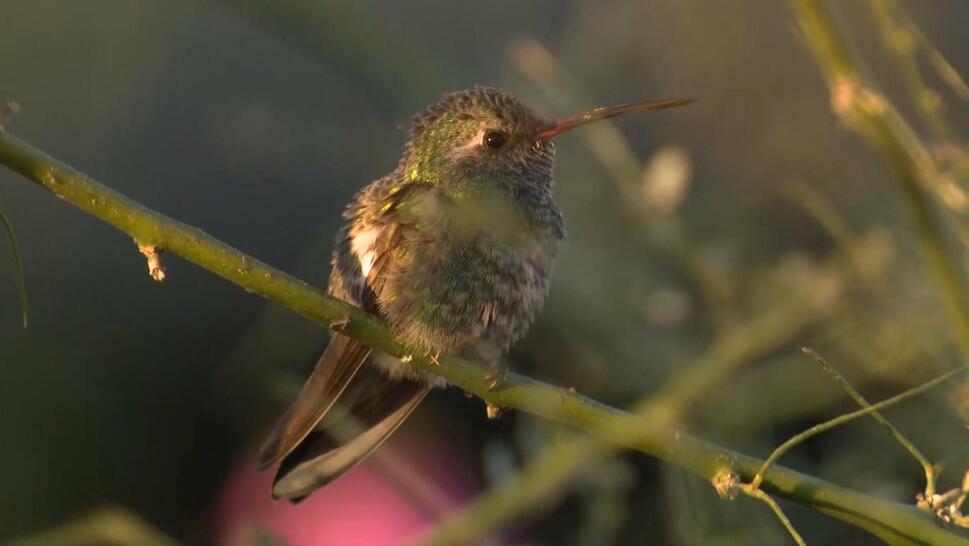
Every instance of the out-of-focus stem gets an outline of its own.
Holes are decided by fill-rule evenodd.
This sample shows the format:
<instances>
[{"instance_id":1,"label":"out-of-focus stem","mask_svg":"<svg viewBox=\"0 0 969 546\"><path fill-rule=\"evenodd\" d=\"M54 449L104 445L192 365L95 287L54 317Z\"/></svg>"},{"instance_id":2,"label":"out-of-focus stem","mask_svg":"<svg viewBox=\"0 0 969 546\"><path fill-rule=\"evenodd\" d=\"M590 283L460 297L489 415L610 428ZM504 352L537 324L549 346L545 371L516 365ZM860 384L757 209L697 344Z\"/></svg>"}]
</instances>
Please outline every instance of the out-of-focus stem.
<instances>
[{"instance_id":1,"label":"out-of-focus stem","mask_svg":"<svg viewBox=\"0 0 969 546\"><path fill-rule=\"evenodd\" d=\"M905 23L906 19L895 0L870 0L869 3L878 23L885 48L895 56L915 105L926 126L942 139L951 139L954 135L953 130L941 115L942 106L941 99L935 91L928 87L920 71L915 55L919 42L915 29Z\"/></svg>"},{"instance_id":2,"label":"out-of-focus stem","mask_svg":"<svg viewBox=\"0 0 969 546\"><path fill-rule=\"evenodd\" d=\"M865 83L843 35L830 13L824 0L794 0L792 4L802 30L828 82L833 110L872 145L883 153L893 170L916 227L922 252L930 272L941 292L940 296L953 324L953 334L964 358L969 360L969 295L964 274L955 258L950 255L944 243L943 229L925 189L938 183L938 172L932 158L911 128L888 101Z\"/></svg>"},{"instance_id":3,"label":"out-of-focus stem","mask_svg":"<svg viewBox=\"0 0 969 546\"><path fill-rule=\"evenodd\" d=\"M642 181L644 169L628 141L612 120L604 120L585 127L578 135L595 158L612 178L623 202L625 216L641 230L637 235L645 239L670 256L714 313L719 326L723 329L731 327L734 318L729 288L722 277L704 261L677 211L660 212L649 210L648 204L644 202L644 193L638 185ZM544 47L533 41L522 41L511 49L512 61L521 73L538 87L550 98L554 97L567 108L579 109L577 91L580 86L565 67Z\"/></svg>"},{"instance_id":4,"label":"out-of-focus stem","mask_svg":"<svg viewBox=\"0 0 969 546\"><path fill-rule=\"evenodd\" d=\"M163 534L132 514L116 508L105 508L54 528L4 542L4 546L81 546L100 545L127 546L179 546L179 542Z\"/></svg>"}]
</instances>

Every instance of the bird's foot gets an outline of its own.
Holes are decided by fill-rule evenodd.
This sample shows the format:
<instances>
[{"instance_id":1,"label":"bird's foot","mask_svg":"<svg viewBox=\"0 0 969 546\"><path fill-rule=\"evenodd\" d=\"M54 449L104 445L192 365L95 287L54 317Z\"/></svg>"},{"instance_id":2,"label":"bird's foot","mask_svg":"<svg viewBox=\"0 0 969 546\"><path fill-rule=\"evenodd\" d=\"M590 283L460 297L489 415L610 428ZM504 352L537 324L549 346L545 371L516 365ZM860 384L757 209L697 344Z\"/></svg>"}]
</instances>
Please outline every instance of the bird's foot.
<instances>
[{"instance_id":1,"label":"bird's foot","mask_svg":"<svg viewBox=\"0 0 969 546\"><path fill-rule=\"evenodd\" d=\"M496 360L489 363L488 371L485 376L489 391L494 390L501 386L506 380L508 373L508 367L504 362Z\"/></svg>"}]
</instances>

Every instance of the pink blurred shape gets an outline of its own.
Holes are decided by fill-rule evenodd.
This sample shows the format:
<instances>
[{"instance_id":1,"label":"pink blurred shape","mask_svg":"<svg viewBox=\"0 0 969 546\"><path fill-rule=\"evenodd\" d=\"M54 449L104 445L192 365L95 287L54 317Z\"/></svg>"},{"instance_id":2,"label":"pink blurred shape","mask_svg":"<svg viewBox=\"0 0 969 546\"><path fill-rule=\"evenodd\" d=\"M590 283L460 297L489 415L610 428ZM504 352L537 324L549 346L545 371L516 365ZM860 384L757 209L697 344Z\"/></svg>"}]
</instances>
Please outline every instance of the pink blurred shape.
<instances>
[{"instance_id":1,"label":"pink blurred shape","mask_svg":"<svg viewBox=\"0 0 969 546\"><path fill-rule=\"evenodd\" d=\"M431 446L427 439L394 438L358 466L297 505L284 501L273 501L270 496L272 471L258 472L255 467L255 456L251 453L233 470L218 497L210 522L216 543L223 546L243 546L254 544L254 536L262 530L292 546L387 546L408 543L431 527L446 513L459 508L475 489L468 457L458 457L442 445Z\"/></svg>"}]
</instances>

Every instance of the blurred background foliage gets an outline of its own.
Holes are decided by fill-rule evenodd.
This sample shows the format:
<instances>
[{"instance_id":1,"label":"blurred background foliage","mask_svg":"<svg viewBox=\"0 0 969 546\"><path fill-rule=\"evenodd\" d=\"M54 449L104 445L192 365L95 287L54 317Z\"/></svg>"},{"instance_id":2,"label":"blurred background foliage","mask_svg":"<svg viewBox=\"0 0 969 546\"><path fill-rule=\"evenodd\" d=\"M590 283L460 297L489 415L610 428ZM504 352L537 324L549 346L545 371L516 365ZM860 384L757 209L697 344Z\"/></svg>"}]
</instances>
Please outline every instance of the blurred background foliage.
<instances>
[{"instance_id":1,"label":"blurred background foliage","mask_svg":"<svg viewBox=\"0 0 969 546\"><path fill-rule=\"evenodd\" d=\"M750 343L752 356L715 371L716 383L674 417L701 436L761 457L794 432L850 409L854 403L798 349L807 345L821 352L872 401L911 387L961 362L940 294L924 269L912 224L884 162L831 114L827 89L783 1L640 1L430 2L290 0L68 1L3 0L0 4L0 99L19 101L23 111L9 122L18 135L124 193L318 285L325 285L331 241L344 205L359 187L394 168L403 140L399 125L444 92L486 83L512 91L548 118L597 105L668 96L694 96L700 101L689 108L621 119L560 139L555 179L569 230L546 311L510 357L516 369L622 407L660 389L687 363L731 343ZM0 329L0 539L28 534L108 506L121 506L172 538L191 543L225 542L210 518L225 483L238 468L253 464L253 448L295 391L327 337L321 329L177 259L168 260L168 281L154 284L129 239L0 170L0 204L18 234L30 293L31 326L21 328L12 253L0 251L0 287L6 287ZM708 483L652 460L630 455L586 466L565 490L530 511L495 540L526 544L775 544L790 540L769 511L755 502L722 503ZM917 64L926 85L939 91L944 128L913 99L911 66L886 41L874 2L840 2L842 18L882 90L915 125L933 156L950 169L953 186L942 194L951 248L965 256L965 210L958 205L969 162L955 129L969 127L967 99L921 54ZM480 403L453 389L433 394L400 434L429 440L443 456L464 460L473 491L499 482L564 431L515 412L487 422ZM814 439L784 459L785 464L852 488L909 504L924 485L920 468L882 429L864 419ZM933 460L967 445L969 384L955 382L889 412L892 420ZM904 3L907 13L956 71L969 74L969 4L958 0ZM861 531L799 506L782 503L809 543L876 543ZM941 481L954 488L964 462ZM154 545L170 540L147 530Z\"/></svg>"}]
</instances>

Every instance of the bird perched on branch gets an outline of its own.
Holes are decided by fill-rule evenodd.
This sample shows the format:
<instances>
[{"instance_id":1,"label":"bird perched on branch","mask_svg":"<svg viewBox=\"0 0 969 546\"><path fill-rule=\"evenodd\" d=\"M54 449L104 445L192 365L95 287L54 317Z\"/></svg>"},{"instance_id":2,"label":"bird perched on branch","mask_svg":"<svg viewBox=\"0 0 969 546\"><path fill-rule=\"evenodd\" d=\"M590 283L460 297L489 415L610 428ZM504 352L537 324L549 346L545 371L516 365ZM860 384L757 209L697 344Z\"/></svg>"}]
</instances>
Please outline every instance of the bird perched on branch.
<instances>
[{"instance_id":1,"label":"bird perched on branch","mask_svg":"<svg viewBox=\"0 0 969 546\"><path fill-rule=\"evenodd\" d=\"M489 362L492 386L498 386L505 375L501 357L525 333L544 304L557 248L566 235L562 215L554 200L552 172L555 152L552 138L581 124L622 114L680 106L690 101L673 99L601 108L548 123L510 94L493 88L478 87L444 95L439 101L413 117L401 159L394 171L362 189L346 209L333 256L328 293L384 318L400 343L416 354L432 356L451 353ZM261 450L259 462L263 469L278 464L272 496L297 501L341 475L380 445L442 380L335 331L330 342L304 386Z\"/></svg>"}]
</instances>

